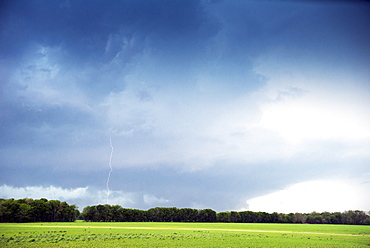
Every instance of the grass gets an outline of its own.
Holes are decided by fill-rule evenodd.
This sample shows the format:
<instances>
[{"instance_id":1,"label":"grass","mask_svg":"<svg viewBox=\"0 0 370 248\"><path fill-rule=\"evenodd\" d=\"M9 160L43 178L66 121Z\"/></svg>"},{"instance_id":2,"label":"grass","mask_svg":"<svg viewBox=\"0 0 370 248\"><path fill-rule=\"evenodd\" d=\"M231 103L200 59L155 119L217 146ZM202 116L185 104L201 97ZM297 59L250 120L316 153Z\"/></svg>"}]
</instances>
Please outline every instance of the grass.
<instances>
[{"instance_id":1,"label":"grass","mask_svg":"<svg viewBox=\"0 0 370 248\"><path fill-rule=\"evenodd\" d=\"M73 223L28 223L20 224L4 223L0 224L0 247L362 247L370 245L370 226L332 225L275 224L223 223L97 223L75 222Z\"/></svg>"}]
</instances>

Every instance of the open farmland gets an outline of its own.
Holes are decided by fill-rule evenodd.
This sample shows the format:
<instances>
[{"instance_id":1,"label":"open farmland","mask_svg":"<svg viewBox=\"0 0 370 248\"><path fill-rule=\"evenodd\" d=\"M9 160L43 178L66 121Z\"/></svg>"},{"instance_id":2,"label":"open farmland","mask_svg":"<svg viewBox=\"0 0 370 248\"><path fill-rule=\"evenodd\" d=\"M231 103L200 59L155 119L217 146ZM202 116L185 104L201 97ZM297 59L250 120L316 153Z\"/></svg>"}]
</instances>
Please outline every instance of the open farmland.
<instances>
[{"instance_id":1,"label":"open farmland","mask_svg":"<svg viewBox=\"0 0 370 248\"><path fill-rule=\"evenodd\" d=\"M103 223L76 222L72 223L34 223L12 224L0 224L0 246L17 247L48 247L52 246L63 247L363 247L370 244L370 226L332 225L273 224L211 223Z\"/></svg>"}]
</instances>

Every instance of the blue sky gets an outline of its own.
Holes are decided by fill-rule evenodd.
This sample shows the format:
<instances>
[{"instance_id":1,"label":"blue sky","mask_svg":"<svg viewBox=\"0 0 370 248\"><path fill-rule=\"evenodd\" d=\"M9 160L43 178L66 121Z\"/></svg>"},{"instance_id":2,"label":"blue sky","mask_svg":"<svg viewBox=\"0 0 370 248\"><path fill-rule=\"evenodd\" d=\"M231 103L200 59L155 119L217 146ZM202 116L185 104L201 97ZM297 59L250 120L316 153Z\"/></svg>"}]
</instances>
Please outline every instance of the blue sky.
<instances>
[{"instance_id":1,"label":"blue sky","mask_svg":"<svg viewBox=\"0 0 370 248\"><path fill-rule=\"evenodd\" d=\"M369 210L370 154L370 31L369 3L358 1L217 1L18 1L2 1L0 9L0 198L43 197L63 200L81 206L110 203L132 208L146 209L157 206L203 208L211 208L217 211L240 210L291 212ZM108 198L107 182L111 150L110 139L114 148Z\"/></svg>"}]
</instances>

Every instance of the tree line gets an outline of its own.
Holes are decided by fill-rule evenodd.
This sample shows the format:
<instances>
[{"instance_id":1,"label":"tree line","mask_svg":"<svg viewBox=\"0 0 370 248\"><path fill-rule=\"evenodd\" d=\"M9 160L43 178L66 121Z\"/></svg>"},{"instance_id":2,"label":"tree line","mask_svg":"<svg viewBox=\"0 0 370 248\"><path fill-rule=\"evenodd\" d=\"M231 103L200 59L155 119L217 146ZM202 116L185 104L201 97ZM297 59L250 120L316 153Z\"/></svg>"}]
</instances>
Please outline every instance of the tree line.
<instances>
[{"instance_id":1,"label":"tree line","mask_svg":"<svg viewBox=\"0 0 370 248\"><path fill-rule=\"evenodd\" d=\"M125 208L119 205L101 205L86 206L80 214L77 206L68 204L57 200L48 200L44 198L36 200L28 198L19 200L9 199L0 199L0 222L72 222L79 218L89 222L213 222L236 223L298 223L321 224L341 224L370 225L370 212L365 212L360 210L340 212L333 212L291 213L287 214L274 212L274 213L246 211L231 211L218 213L211 209L199 209L168 207L156 207L148 210L144 210Z\"/></svg>"},{"instance_id":2,"label":"tree line","mask_svg":"<svg viewBox=\"0 0 370 248\"><path fill-rule=\"evenodd\" d=\"M220 212L218 213L211 209L203 209L201 210L188 208L162 207L158 207L147 210L143 210L124 208L118 205L107 205L102 205L88 206L83 209L82 216L85 221L98 222L197 222L252 223L297 223L320 224L345 224L366 225L370 224L370 214L360 210L340 212L324 212L320 213L316 212L308 213L291 213L287 214L274 212L274 213L246 211L240 211Z\"/></svg>"},{"instance_id":3,"label":"tree line","mask_svg":"<svg viewBox=\"0 0 370 248\"><path fill-rule=\"evenodd\" d=\"M65 202L62 202L58 200L48 200L44 198L34 200L30 198L20 199L16 200L12 199L0 199L0 222L14 222L18 223L27 222L72 222L76 220L80 214L80 213L76 205L70 205Z\"/></svg>"}]
</instances>

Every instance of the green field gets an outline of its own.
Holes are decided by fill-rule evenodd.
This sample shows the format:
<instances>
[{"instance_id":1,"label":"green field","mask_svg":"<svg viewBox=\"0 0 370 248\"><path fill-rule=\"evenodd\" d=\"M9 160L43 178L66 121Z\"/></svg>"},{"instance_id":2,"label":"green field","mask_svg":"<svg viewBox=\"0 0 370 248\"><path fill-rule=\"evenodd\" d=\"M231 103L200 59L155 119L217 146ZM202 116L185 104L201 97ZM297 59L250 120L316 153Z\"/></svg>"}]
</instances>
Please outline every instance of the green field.
<instances>
[{"instance_id":1,"label":"green field","mask_svg":"<svg viewBox=\"0 0 370 248\"><path fill-rule=\"evenodd\" d=\"M111 222L99 223L81 222L69 223L0 223L0 247L7 247L364 247L370 245L370 226L344 225L319 225L297 224L262 224L240 223L127 223L117 223Z\"/></svg>"}]
</instances>

